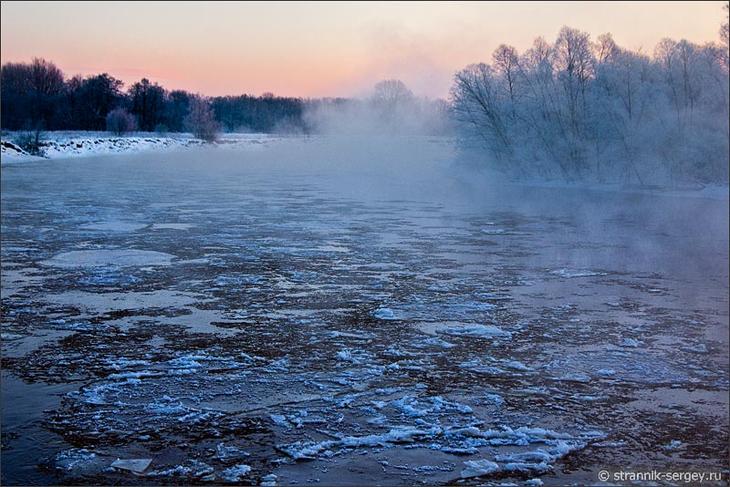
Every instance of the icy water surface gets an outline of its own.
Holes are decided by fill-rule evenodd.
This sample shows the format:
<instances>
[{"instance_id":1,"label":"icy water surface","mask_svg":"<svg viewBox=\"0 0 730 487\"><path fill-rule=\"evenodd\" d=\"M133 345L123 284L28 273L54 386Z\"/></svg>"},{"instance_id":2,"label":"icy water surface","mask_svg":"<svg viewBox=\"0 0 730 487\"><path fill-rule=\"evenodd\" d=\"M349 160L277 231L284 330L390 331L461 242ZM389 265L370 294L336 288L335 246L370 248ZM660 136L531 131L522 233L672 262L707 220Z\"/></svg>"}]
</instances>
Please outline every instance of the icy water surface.
<instances>
[{"instance_id":1,"label":"icy water surface","mask_svg":"<svg viewBox=\"0 0 730 487\"><path fill-rule=\"evenodd\" d=\"M2 484L95 483L141 484L227 482L266 484L380 485L513 483L520 485L595 483L598 470L624 468L728 472L728 200L565 189L540 189L501 185L483 187L452 176L449 145L427 138L353 146L318 140L286 141L255 154L221 150L52 162L2 167Z\"/></svg>"}]
</instances>

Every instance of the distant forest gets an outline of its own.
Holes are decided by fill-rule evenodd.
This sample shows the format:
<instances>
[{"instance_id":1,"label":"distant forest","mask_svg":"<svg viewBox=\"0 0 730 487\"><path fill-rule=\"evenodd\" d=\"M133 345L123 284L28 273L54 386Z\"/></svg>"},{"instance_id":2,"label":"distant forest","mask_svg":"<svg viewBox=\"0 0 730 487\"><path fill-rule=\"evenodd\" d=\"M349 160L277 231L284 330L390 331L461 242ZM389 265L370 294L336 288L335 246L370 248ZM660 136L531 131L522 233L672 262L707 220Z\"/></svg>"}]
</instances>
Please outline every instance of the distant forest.
<instances>
[{"instance_id":1,"label":"distant forest","mask_svg":"<svg viewBox=\"0 0 730 487\"><path fill-rule=\"evenodd\" d=\"M169 91L145 78L125 89L122 82L107 74L67 79L54 64L43 59L2 65L0 85L2 130L34 131L36 135L43 130L107 130L119 134L136 130L160 132L191 132L202 140L214 141L218 131L237 132L419 134L455 134L461 159L504 173L515 179L559 179L581 181L639 183L727 183L730 178L728 122L730 115L728 17L721 23L719 43L695 44L686 40L662 39L651 55L620 47L608 33L591 40L589 33L564 26L553 43L539 37L521 54L512 46L502 44L492 53L491 62L472 63L455 74L449 101L418 98L399 80L381 80L368 99L307 99L276 96L272 94L206 97L180 90Z\"/></svg>"},{"instance_id":2,"label":"distant forest","mask_svg":"<svg viewBox=\"0 0 730 487\"><path fill-rule=\"evenodd\" d=\"M43 59L35 59L29 63L8 63L2 66L0 85L0 98L2 105L0 124L4 130L80 130L103 131L108 129L108 115L115 110L120 109L132 114L136 131L179 132L188 131L185 120L190 111L192 101L200 96L181 90L169 90L144 78L125 89L123 82L106 73L84 77L76 76L66 79L62 71L54 64ZM304 131L306 127L303 118L305 104L313 102L302 98L280 97L269 94L254 96L245 95L209 97L207 101L222 129L226 131L272 132L280 128Z\"/></svg>"}]
</instances>

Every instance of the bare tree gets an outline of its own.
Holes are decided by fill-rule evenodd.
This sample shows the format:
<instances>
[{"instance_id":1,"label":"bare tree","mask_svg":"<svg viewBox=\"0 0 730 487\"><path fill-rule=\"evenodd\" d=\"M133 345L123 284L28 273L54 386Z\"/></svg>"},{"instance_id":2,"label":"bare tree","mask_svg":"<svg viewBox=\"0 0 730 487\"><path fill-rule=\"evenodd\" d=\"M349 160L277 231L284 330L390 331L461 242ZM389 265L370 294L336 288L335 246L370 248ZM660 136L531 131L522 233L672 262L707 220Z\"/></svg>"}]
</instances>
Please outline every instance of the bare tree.
<instances>
[{"instance_id":1,"label":"bare tree","mask_svg":"<svg viewBox=\"0 0 730 487\"><path fill-rule=\"evenodd\" d=\"M511 147L497 93L495 73L491 67L483 63L468 66L455 75L455 83L451 93L453 108L455 115L459 121L465 124L491 147L496 156L509 153Z\"/></svg>"},{"instance_id":2,"label":"bare tree","mask_svg":"<svg viewBox=\"0 0 730 487\"><path fill-rule=\"evenodd\" d=\"M618 53L618 48L610 32L599 35L596 43L593 46L594 54L597 64L600 64L608 61Z\"/></svg>"},{"instance_id":3,"label":"bare tree","mask_svg":"<svg viewBox=\"0 0 730 487\"><path fill-rule=\"evenodd\" d=\"M390 80L384 80L379 82L375 85L372 100L377 103L381 103L385 105L398 105L412 101L414 96L410 89L400 80L392 79Z\"/></svg>"},{"instance_id":4,"label":"bare tree","mask_svg":"<svg viewBox=\"0 0 730 487\"><path fill-rule=\"evenodd\" d=\"M502 44L494 52L492 56L494 68L501 74L506 82L507 89L511 103L512 103L514 112L516 74L518 69L519 60L517 51L514 47Z\"/></svg>"}]
</instances>

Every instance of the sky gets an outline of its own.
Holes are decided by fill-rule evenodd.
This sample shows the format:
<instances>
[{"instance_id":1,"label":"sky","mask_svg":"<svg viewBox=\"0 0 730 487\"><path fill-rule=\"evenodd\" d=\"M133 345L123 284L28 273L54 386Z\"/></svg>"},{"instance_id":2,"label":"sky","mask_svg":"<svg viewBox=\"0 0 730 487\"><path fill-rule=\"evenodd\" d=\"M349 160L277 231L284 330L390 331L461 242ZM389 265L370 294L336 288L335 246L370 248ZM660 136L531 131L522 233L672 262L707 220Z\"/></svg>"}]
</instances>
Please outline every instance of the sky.
<instances>
[{"instance_id":1,"label":"sky","mask_svg":"<svg viewBox=\"0 0 730 487\"><path fill-rule=\"evenodd\" d=\"M212 96L270 92L280 95L311 97L364 95L377 80L395 78L403 80L418 96L446 97L454 73L469 63L490 61L492 51L501 43L511 44L522 52L539 35L552 42L563 24L589 32L593 38L610 31L619 45L649 53L662 37L685 38L698 44L717 40L725 2L427 2L304 2L19 2L3 1L1 5L1 62L26 62L37 56L55 62L67 76L106 72L130 84L144 76L170 89L184 89Z\"/></svg>"}]
</instances>

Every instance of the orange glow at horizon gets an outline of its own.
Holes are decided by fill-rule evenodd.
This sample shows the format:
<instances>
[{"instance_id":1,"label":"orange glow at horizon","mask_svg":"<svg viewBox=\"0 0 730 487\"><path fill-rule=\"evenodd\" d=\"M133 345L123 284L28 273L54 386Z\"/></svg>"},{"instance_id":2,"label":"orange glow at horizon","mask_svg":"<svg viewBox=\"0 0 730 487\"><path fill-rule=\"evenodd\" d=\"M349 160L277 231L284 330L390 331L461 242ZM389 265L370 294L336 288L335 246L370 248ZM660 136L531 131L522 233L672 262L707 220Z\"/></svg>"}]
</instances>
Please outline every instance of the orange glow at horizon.
<instances>
[{"instance_id":1,"label":"orange glow at horizon","mask_svg":"<svg viewBox=\"0 0 730 487\"><path fill-rule=\"evenodd\" d=\"M355 96L363 94L379 79L400 78L417 94L435 97L446 97L454 71L472 62L490 61L491 53L500 43L512 44L521 51L529 47L535 37L542 36L552 42L563 24L589 32L594 40L600 33L611 32L619 45L649 53L662 37L684 38L697 43L716 42L724 14L721 1L700 2L502 2L480 3L352 3L120 2L2 2L1 63L26 61L39 56L55 62L69 76L106 72L123 80L127 86L145 76L169 89L184 89L209 95L260 94L266 92L292 96Z\"/></svg>"}]
</instances>

